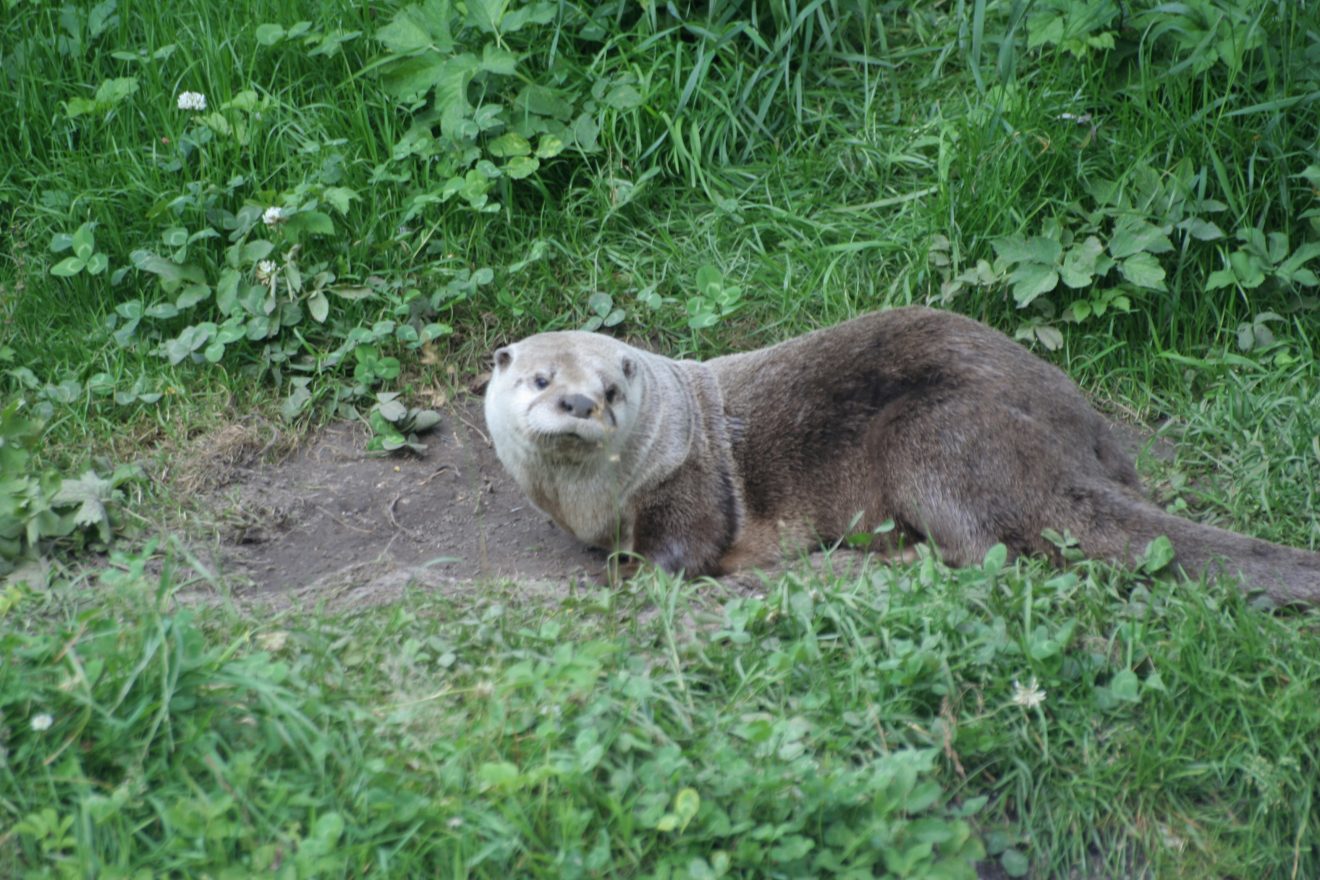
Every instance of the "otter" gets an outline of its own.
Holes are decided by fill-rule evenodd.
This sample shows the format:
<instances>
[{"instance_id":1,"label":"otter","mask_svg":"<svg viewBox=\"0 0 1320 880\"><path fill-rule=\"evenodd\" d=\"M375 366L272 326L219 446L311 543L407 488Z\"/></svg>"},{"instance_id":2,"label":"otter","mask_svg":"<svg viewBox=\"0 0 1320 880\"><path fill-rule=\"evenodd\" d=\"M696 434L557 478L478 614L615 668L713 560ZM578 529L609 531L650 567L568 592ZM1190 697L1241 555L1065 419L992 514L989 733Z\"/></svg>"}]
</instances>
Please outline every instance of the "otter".
<instances>
[{"instance_id":1,"label":"otter","mask_svg":"<svg viewBox=\"0 0 1320 880\"><path fill-rule=\"evenodd\" d=\"M536 506L584 543L642 557L669 572L716 576L773 564L785 555L871 531L884 552L927 541L950 566L979 564L992 546L1003 543L1011 556L1043 554L1062 565L1064 553L1048 532L1070 534L1084 556L1131 565L1162 535L1172 542L1176 563L1189 577L1228 576L1282 604L1320 601L1320 554L1282 546L1173 516L1148 500L1134 466L1105 420L1064 373L996 330L954 313L914 306L871 313L764 348L702 361L669 359L600 334L570 331L537 334L497 350L484 404L491 439L502 464Z\"/></svg>"}]
</instances>

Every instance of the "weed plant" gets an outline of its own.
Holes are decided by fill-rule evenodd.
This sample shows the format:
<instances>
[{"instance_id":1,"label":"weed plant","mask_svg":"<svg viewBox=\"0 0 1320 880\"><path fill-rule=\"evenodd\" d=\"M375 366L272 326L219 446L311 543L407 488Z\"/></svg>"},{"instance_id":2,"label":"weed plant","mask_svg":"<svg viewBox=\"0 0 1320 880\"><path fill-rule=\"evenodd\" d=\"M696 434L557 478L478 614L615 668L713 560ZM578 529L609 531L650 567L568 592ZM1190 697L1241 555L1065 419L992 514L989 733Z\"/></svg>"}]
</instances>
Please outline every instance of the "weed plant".
<instances>
[{"instance_id":1,"label":"weed plant","mask_svg":"<svg viewBox=\"0 0 1320 880\"><path fill-rule=\"evenodd\" d=\"M1320 241L1320 25L1311 4L1258 0L871 3L867 0L647 4L482 0L367 3L0 1L0 538L0 645L0 873L25 876L362 876L968 876L970 859L987 858L1010 875L1320 876L1315 804L1318 654L1314 618L1254 610L1228 586L1166 583L1090 565L1059 575L1029 563L952 573L931 562L857 578L782 578L757 598L693 601L701 586L647 581L622 594L586 594L559 610L422 597L351 619L323 611L273 621L174 599L189 580L131 531L169 491L137 475L158 446L259 408L296 426L337 415L365 418L381 451L412 444L433 420L414 392L475 371L494 345L537 329L601 327L676 355L706 355L768 343L875 307L928 302L989 321L1061 365L1119 419L1149 424L1177 442L1173 456L1143 456L1160 501L1179 512L1298 546L1320 548L1320 373L1316 358ZM60 575L108 546L123 554L98 574Z\"/></svg>"}]
</instances>

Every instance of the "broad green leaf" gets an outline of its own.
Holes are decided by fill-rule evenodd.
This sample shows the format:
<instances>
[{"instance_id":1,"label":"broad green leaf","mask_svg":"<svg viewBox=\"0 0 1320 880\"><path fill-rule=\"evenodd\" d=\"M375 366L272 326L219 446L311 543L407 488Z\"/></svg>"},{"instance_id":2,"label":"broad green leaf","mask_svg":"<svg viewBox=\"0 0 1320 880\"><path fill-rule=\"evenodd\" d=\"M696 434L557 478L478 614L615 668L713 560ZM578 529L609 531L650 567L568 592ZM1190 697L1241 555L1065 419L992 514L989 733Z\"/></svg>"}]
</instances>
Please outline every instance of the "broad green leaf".
<instances>
[{"instance_id":1,"label":"broad green leaf","mask_svg":"<svg viewBox=\"0 0 1320 880\"><path fill-rule=\"evenodd\" d=\"M87 381L87 389L89 393L100 396L109 394L113 391L115 383L114 377L110 374L106 372L100 372L91 376Z\"/></svg>"},{"instance_id":2,"label":"broad green leaf","mask_svg":"<svg viewBox=\"0 0 1320 880\"><path fill-rule=\"evenodd\" d=\"M550 2L535 2L514 10L506 12L500 22L501 33L507 34L515 32L523 28L527 23L546 24L554 20L557 12L557 4Z\"/></svg>"},{"instance_id":3,"label":"broad green leaf","mask_svg":"<svg viewBox=\"0 0 1320 880\"><path fill-rule=\"evenodd\" d=\"M55 253L60 253L73 247L73 236L67 233L57 233L51 237L50 250Z\"/></svg>"},{"instance_id":4,"label":"broad green leaf","mask_svg":"<svg viewBox=\"0 0 1320 880\"><path fill-rule=\"evenodd\" d=\"M402 55L411 54L430 47L435 42L435 48L443 52L452 47L452 41L449 37L447 16L442 16L437 20L430 17L420 7L413 5L399 10L389 24L375 32L375 39L384 44L389 51Z\"/></svg>"},{"instance_id":5,"label":"broad green leaf","mask_svg":"<svg viewBox=\"0 0 1320 880\"><path fill-rule=\"evenodd\" d=\"M1265 280L1264 268L1258 257L1246 251L1239 250L1230 254L1229 258L1230 266L1239 285L1246 289L1253 289L1260 286Z\"/></svg>"},{"instance_id":6,"label":"broad green leaf","mask_svg":"<svg viewBox=\"0 0 1320 880\"><path fill-rule=\"evenodd\" d=\"M327 847L334 844L342 836L345 825L344 820L339 812L329 811L318 817L312 829L312 838L322 841Z\"/></svg>"},{"instance_id":7,"label":"broad green leaf","mask_svg":"<svg viewBox=\"0 0 1320 880\"><path fill-rule=\"evenodd\" d=\"M1277 271L1279 275L1299 283L1314 285L1314 274L1302 267L1306 263L1320 255L1320 242L1311 241L1302 244L1289 256L1279 263Z\"/></svg>"},{"instance_id":8,"label":"broad green leaf","mask_svg":"<svg viewBox=\"0 0 1320 880\"><path fill-rule=\"evenodd\" d=\"M1053 267L1059 262L1062 254L1062 246L1058 240L1042 236L1035 236L1029 239L1024 239L1018 235L992 241L992 245L998 257L1008 263L1033 263Z\"/></svg>"},{"instance_id":9,"label":"broad green leaf","mask_svg":"<svg viewBox=\"0 0 1320 880\"><path fill-rule=\"evenodd\" d=\"M221 313L227 316L233 314L238 304L238 289L241 277L240 273L235 269L227 267L221 272L219 281L216 287L216 304Z\"/></svg>"},{"instance_id":10,"label":"broad green leaf","mask_svg":"<svg viewBox=\"0 0 1320 880\"><path fill-rule=\"evenodd\" d=\"M311 402L312 396L306 387L310 380L302 378L292 380L293 387L289 394L282 402L280 408L281 415L287 420L291 420L304 411Z\"/></svg>"},{"instance_id":11,"label":"broad green leaf","mask_svg":"<svg viewBox=\"0 0 1320 880\"><path fill-rule=\"evenodd\" d=\"M1052 11L1048 16L1033 16L1028 19L1027 24L1028 38L1027 49L1036 49L1044 45L1057 45L1062 42L1064 35L1064 23L1062 17Z\"/></svg>"},{"instance_id":12,"label":"broad green leaf","mask_svg":"<svg viewBox=\"0 0 1320 880\"><path fill-rule=\"evenodd\" d=\"M206 299L210 296L211 290L209 286L204 284L195 284L185 287L176 300L175 305L180 311L189 308Z\"/></svg>"},{"instance_id":13,"label":"broad green leaf","mask_svg":"<svg viewBox=\"0 0 1320 880\"><path fill-rule=\"evenodd\" d=\"M536 158L528 156L521 156L510 159L502 168L503 172L512 179L523 179L534 173L539 167L539 162Z\"/></svg>"},{"instance_id":14,"label":"broad green leaf","mask_svg":"<svg viewBox=\"0 0 1320 880\"><path fill-rule=\"evenodd\" d=\"M601 291L596 291L589 296L587 302L588 309L594 313L601 316L608 314L613 307L613 299L609 294Z\"/></svg>"},{"instance_id":15,"label":"broad green leaf","mask_svg":"<svg viewBox=\"0 0 1320 880\"><path fill-rule=\"evenodd\" d=\"M1175 553L1172 543L1167 537L1161 535L1147 544L1141 563L1142 569L1149 573L1155 573L1164 569L1173 561Z\"/></svg>"},{"instance_id":16,"label":"broad green leaf","mask_svg":"<svg viewBox=\"0 0 1320 880\"><path fill-rule=\"evenodd\" d=\"M74 254L85 260L89 258L94 251L94 223L89 222L81 225L72 236L72 243Z\"/></svg>"},{"instance_id":17,"label":"broad green leaf","mask_svg":"<svg viewBox=\"0 0 1320 880\"><path fill-rule=\"evenodd\" d=\"M674 810L680 821L680 830L684 829L698 813L701 799L696 789L688 787L680 790L675 797Z\"/></svg>"},{"instance_id":18,"label":"broad green leaf","mask_svg":"<svg viewBox=\"0 0 1320 880\"><path fill-rule=\"evenodd\" d=\"M181 226L167 228L162 234L162 240L165 245L169 247L179 247L188 244L189 237L187 229Z\"/></svg>"},{"instance_id":19,"label":"broad green leaf","mask_svg":"<svg viewBox=\"0 0 1320 880\"><path fill-rule=\"evenodd\" d=\"M565 145L561 139L552 135L544 134L540 136L535 154L540 159L548 159L558 155L563 152Z\"/></svg>"},{"instance_id":20,"label":"broad green leaf","mask_svg":"<svg viewBox=\"0 0 1320 880\"><path fill-rule=\"evenodd\" d=\"M255 239L244 244L238 252L239 265L253 265L267 258L274 249L274 245L271 241L264 239Z\"/></svg>"},{"instance_id":21,"label":"broad green leaf","mask_svg":"<svg viewBox=\"0 0 1320 880\"><path fill-rule=\"evenodd\" d=\"M1033 262L1026 262L1019 265L1010 275L1008 280L1012 284L1014 300L1019 308L1027 306L1038 297L1053 290L1059 284L1059 276L1052 266Z\"/></svg>"},{"instance_id":22,"label":"broad green leaf","mask_svg":"<svg viewBox=\"0 0 1320 880\"><path fill-rule=\"evenodd\" d=\"M93 276L103 273L108 268L108 258L105 253L93 253L87 263L86 271Z\"/></svg>"},{"instance_id":23,"label":"broad green leaf","mask_svg":"<svg viewBox=\"0 0 1320 880\"><path fill-rule=\"evenodd\" d=\"M1211 273L1206 282L1206 291L1214 290L1234 285L1237 279L1231 269L1225 268Z\"/></svg>"},{"instance_id":24,"label":"broad green leaf","mask_svg":"<svg viewBox=\"0 0 1320 880\"><path fill-rule=\"evenodd\" d=\"M1146 252L1138 252L1124 259L1119 265L1119 271L1127 280L1136 286L1149 289L1162 290L1166 289L1164 282L1165 271L1153 254Z\"/></svg>"},{"instance_id":25,"label":"broad green leaf","mask_svg":"<svg viewBox=\"0 0 1320 880\"><path fill-rule=\"evenodd\" d=\"M1033 333L1037 340L1041 342L1049 351L1057 351L1062 347L1063 341L1063 337L1060 331L1051 326L1045 325L1038 325L1033 328Z\"/></svg>"},{"instance_id":26,"label":"broad green leaf","mask_svg":"<svg viewBox=\"0 0 1320 880\"><path fill-rule=\"evenodd\" d=\"M327 187L322 194L325 200L341 214L347 214L351 201L359 197L358 193L348 187Z\"/></svg>"},{"instance_id":27,"label":"broad green leaf","mask_svg":"<svg viewBox=\"0 0 1320 880\"><path fill-rule=\"evenodd\" d=\"M407 414L407 407L396 399L391 399L378 404L378 411L383 418L392 423L396 423Z\"/></svg>"},{"instance_id":28,"label":"broad green leaf","mask_svg":"<svg viewBox=\"0 0 1320 880\"><path fill-rule=\"evenodd\" d=\"M241 339L247 334L242 320L237 318L232 318L227 321L217 329L215 337L216 341L225 345L230 344Z\"/></svg>"},{"instance_id":29,"label":"broad green leaf","mask_svg":"<svg viewBox=\"0 0 1320 880\"><path fill-rule=\"evenodd\" d=\"M60 277L70 277L77 274L83 270L86 265L84 260L76 256L72 256L64 259L51 268L50 274Z\"/></svg>"},{"instance_id":30,"label":"broad green leaf","mask_svg":"<svg viewBox=\"0 0 1320 880\"><path fill-rule=\"evenodd\" d=\"M488 44L483 47L482 58L479 67L484 71L496 74L510 76L516 72L518 56L513 53L492 44Z\"/></svg>"},{"instance_id":31,"label":"broad green leaf","mask_svg":"<svg viewBox=\"0 0 1320 880\"><path fill-rule=\"evenodd\" d=\"M124 77L104 81L98 88L96 95L96 103L105 106L113 106L121 102L138 91L139 85L136 77Z\"/></svg>"},{"instance_id":32,"label":"broad green leaf","mask_svg":"<svg viewBox=\"0 0 1320 880\"><path fill-rule=\"evenodd\" d=\"M573 134L579 148L585 152L594 152L597 148L600 128L599 124L593 115L586 113L581 113L573 123Z\"/></svg>"},{"instance_id":33,"label":"broad green leaf","mask_svg":"<svg viewBox=\"0 0 1320 880\"><path fill-rule=\"evenodd\" d=\"M514 102L515 112L519 115L526 113L538 116L546 116L565 121L572 117L573 106L562 99L556 91L550 87L537 84L528 84L518 95Z\"/></svg>"},{"instance_id":34,"label":"broad green leaf","mask_svg":"<svg viewBox=\"0 0 1320 880\"><path fill-rule=\"evenodd\" d=\"M334 286L326 289L331 293L341 298L348 300L359 300L369 298L375 294L370 288L357 286Z\"/></svg>"},{"instance_id":35,"label":"broad green leaf","mask_svg":"<svg viewBox=\"0 0 1320 880\"><path fill-rule=\"evenodd\" d=\"M619 84L611 88L604 97L605 104L617 110L624 111L633 109L640 106L643 102L642 96L635 87L630 84Z\"/></svg>"},{"instance_id":36,"label":"broad green leaf","mask_svg":"<svg viewBox=\"0 0 1320 880\"><path fill-rule=\"evenodd\" d=\"M713 296L715 291L722 285L722 275L718 268L710 264L703 264L697 271L695 277L696 289L704 296Z\"/></svg>"},{"instance_id":37,"label":"broad green leaf","mask_svg":"<svg viewBox=\"0 0 1320 880\"><path fill-rule=\"evenodd\" d=\"M1178 228L1182 229L1193 238L1202 241L1214 241L1224 238L1224 233L1215 223L1195 217L1191 217L1184 220L1178 224Z\"/></svg>"},{"instance_id":38,"label":"broad green leaf","mask_svg":"<svg viewBox=\"0 0 1320 880\"><path fill-rule=\"evenodd\" d=\"M1267 255L1270 263L1277 265L1287 258L1289 250L1289 238L1284 232L1274 231L1267 234Z\"/></svg>"},{"instance_id":39,"label":"broad green leaf","mask_svg":"<svg viewBox=\"0 0 1320 880\"><path fill-rule=\"evenodd\" d=\"M1143 252L1152 254L1165 253L1173 250L1173 246L1165 232L1141 218L1123 215L1115 223L1114 231L1109 243L1109 251L1114 260L1121 260L1132 255Z\"/></svg>"},{"instance_id":40,"label":"broad green leaf","mask_svg":"<svg viewBox=\"0 0 1320 880\"><path fill-rule=\"evenodd\" d=\"M97 112L98 107L96 103L91 99L79 97L73 97L64 104L66 117L72 119L80 116L87 115Z\"/></svg>"},{"instance_id":41,"label":"broad green leaf","mask_svg":"<svg viewBox=\"0 0 1320 880\"><path fill-rule=\"evenodd\" d=\"M499 158L527 156L531 151L531 146L527 139L514 132L508 132L491 141L487 146L487 150L491 155Z\"/></svg>"},{"instance_id":42,"label":"broad green leaf","mask_svg":"<svg viewBox=\"0 0 1320 880\"><path fill-rule=\"evenodd\" d=\"M1097 260L1103 252L1104 246L1097 237L1093 235L1070 247L1064 255L1060 269L1060 277L1064 284L1075 289L1087 286L1092 282L1097 269Z\"/></svg>"},{"instance_id":43,"label":"broad green leaf","mask_svg":"<svg viewBox=\"0 0 1320 880\"><path fill-rule=\"evenodd\" d=\"M265 23L258 26L255 31L255 36L258 43L264 46L271 46L280 41L285 37L286 31L282 25L273 23Z\"/></svg>"},{"instance_id":44,"label":"broad green leaf","mask_svg":"<svg viewBox=\"0 0 1320 880\"><path fill-rule=\"evenodd\" d=\"M445 61L439 76L435 83L435 106L441 113L441 126L444 133L452 138L455 134L455 126L471 112L471 106L467 97L467 87L478 68L476 58L469 54L462 54L450 58Z\"/></svg>"},{"instance_id":45,"label":"broad green leaf","mask_svg":"<svg viewBox=\"0 0 1320 880\"><path fill-rule=\"evenodd\" d=\"M468 21L481 30L487 33L497 33L508 4L508 0L467 0L468 14Z\"/></svg>"},{"instance_id":46,"label":"broad green leaf","mask_svg":"<svg viewBox=\"0 0 1320 880\"><path fill-rule=\"evenodd\" d=\"M1002 869L1009 877L1016 878L1026 877L1030 870L1030 860L1022 851L1010 847L1000 854L999 858Z\"/></svg>"},{"instance_id":47,"label":"broad green leaf","mask_svg":"<svg viewBox=\"0 0 1320 880\"><path fill-rule=\"evenodd\" d=\"M295 235L302 233L307 233L321 235L333 235L335 230L333 222L330 216L320 211L302 211L289 218L285 225L286 232Z\"/></svg>"},{"instance_id":48,"label":"broad green leaf","mask_svg":"<svg viewBox=\"0 0 1320 880\"><path fill-rule=\"evenodd\" d=\"M101 83L93 99L89 99L78 97L70 99L65 105L66 116L70 118L88 114L109 111L138 90L138 81L135 76L108 80Z\"/></svg>"},{"instance_id":49,"label":"broad green leaf","mask_svg":"<svg viewBox=\"0 0 1320 880\"><path fill-rule=\"evenodd\" d=\"M505 790L511 790L521 786L523 780L515 764L507 762L482 763L477 769L475 774L477 779L484 787Z\"/></svg>"},{"instance_id":50,"label":"broad green leaf","mask_svg":"<svg viewBox=\"0 0 1320 880\"><path fill-rule=\"evenodd\" d=\"M422 330L419 337L420 341L426 343L445 336L452 335L453 329L451 325L439 323L429 323Z\"/></svg>"},{"instance_id":51,"label":"broad green leaf","mask_svg":"<svg viewBox=\"0 0 1320 880\"><path fill-rule=\"evenodd\" d=\"M80 526L96 525L105 519L107 514L103 502L111 498L113 487L111 483L98 475L93 470L88 470L78 479L64 479L52 501L55 505L62 506L79 505L73 521Z\"/></svg>"},{"instance_id":52,"label":"broad green leaf","mask_svg":"<svg viewBox=\"0 0 1320 880\"><path fill-rule=\"evenodd\" d=\"M1140 683L1136 673L1129 669L1125 669L1116 673L1110 683L1109 688L1114 697L1121 701L1131 703L1139 702L1140 697L1139 688Z\"/></svg>"},{"instance_id":53,"label":"broad green leaf","mask_svg":"<svg viewBox=\"0 0 1320 880\"><path fill-rule=\"evenodd\" d=\"M409 429L417 433L423 433L432 429L441 422L441 417L439 413L433 410L425 409L413 411L410 421Z\"/></svg>"},{"instance_id":54,"label":"broad green leaf","mask_svg":"<svg viewBox=\"0 0 1320 880\"><path fill-rule=\"evenodd\" d=\"M399 100L410 100L427 92L444 76L446 60L442 55L432 51L428 51L421 54L392 65L382 73L382 86L386 93Z\"/></svg>"},{"instance_id":55,"label":"broad green leaf","mask_svg":"<svg viewBox=\"0 0 1320 880\"><path fill-rule=\"evenodd\" d=\"M180 265L165 259L148 250L136 250L129 255L133 265L139 269L159 276L163 288L170 292L185 281L196 283L205 283L205 278L200 268L193 265Z\"/></svg>"},{"instance_id":56,"label":"broad green leaf","mask_svg":"<svg viewBox=\"0 0 1320 880\"><path fill-rule=\"evenodd\" d=\"M203 352L204 359L210 363L218 363L223 357L225 349L225 344L219 340L215 340L206 346Z\"/></svg>"},{"instance_id":57,"label":"broad green leaf","mask_svg":"<svg viewBox=\"0 0 1320 880\"><path fill-rule=\"evenodd\" d=\"M315 321L323 324L328 316L329 308L328 300L322 292L317 291L308 298L308 308L309 312Z\"/></svg>"}]
</instances>

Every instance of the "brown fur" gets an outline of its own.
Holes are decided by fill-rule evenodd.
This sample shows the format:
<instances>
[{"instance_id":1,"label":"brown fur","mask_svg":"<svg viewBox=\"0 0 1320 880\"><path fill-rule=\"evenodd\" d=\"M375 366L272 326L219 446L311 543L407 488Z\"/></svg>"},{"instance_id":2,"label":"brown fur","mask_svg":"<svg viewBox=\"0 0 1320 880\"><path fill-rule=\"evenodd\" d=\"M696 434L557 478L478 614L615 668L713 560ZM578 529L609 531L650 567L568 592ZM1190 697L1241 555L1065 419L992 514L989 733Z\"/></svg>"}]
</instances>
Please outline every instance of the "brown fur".
<instances>
[{"instance_id":1,"label":"brown fur","mask_svg":"<svg viewBox=\"0 0 1320 880\"><path fill-rule=\"evenodd\" d=\"M772 564L783 554L838 540L893 519L896 539L931 542L952 565L976 564L998 542L1016 554L1045 554L1060 562L1058 548L1041 536L1045 530L1070 533L1086 556L1131 564L1161 534L1172 540L1178 564L1192 575L1226 573L1282 602L1320 601L1320 554L1288 548L1171 516L1146 499L1132 463L1113 438L1110 427L1064 374L996 331L956 314L916 307L873 313L766 348L700 363L669 360L594 334L541 334L502 350L487 398L488 422L501 460L528 491L555 465L526 444L509 453L519 417L502 418L513 370L535 368L547 350L565 350L569 362L584 354L642 365L628 391L641 406L629 412L629 440L607 454L585 452L577 466L592 474L606 467L649 472L620 491L575 493L573 499L533 497L548 513L563 505L607 507L618 520L615 548L640 554L668 570L701 576ZM572 394L600 395L590 379L573 386ZM551 386L543 405L567 392ZM576 534L560 511L554 518Z\"/></svg>"}]
</instances>

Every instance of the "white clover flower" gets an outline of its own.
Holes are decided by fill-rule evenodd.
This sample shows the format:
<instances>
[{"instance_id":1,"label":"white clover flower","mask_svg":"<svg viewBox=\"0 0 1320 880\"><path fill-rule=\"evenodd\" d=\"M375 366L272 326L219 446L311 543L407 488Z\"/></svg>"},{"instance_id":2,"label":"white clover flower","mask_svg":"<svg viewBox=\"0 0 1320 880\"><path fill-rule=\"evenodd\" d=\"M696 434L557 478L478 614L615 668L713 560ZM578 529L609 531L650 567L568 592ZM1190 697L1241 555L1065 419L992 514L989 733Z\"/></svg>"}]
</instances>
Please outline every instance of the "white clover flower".
<instances>
[{"instance_id":1,"label":"white clover flower","mask_svg":"<svg viewBox=\"0 0 1320 880\"><path fill-rule=\"evenodd\" d=\"M32 717L30 723L32 730L40 732L48 730L53 725L53 719L51 715L47 713L41 713Z\"/></svg>"},{"instance_id":2,"label":"white clover flower","mask_svg":"<svg viewBox=\"0 0 1320 880\"><path fill-rule=\"evenodd\" d=\"M285 215L283 209L277 206L267 207L262 216L263 224L272 227L285 220Z\"/></svg>"},{"instance_id":3,"label":"white clover flower","mask_svg":"<svg viewBox=\"0 0 1320 880\"><path fill-rule=\"evenodd\" d=\"M456 830L460 828L464 825L464 820L460 817L452 817L447 822L448 828Z\"/></svg>"},{"instance_id":4,"label":"white clover flower","mask_svg":"<svg viewBox=\"0 0 1320 880\"><path fill-rule=\"evenodd\" d=\"M263 283L267 283L274 275L278 269L277 264L271 260L262 260L257 265L255 272L258 282Z\"/></svg>"},{"instance_id":5,"label":"white clover flower","mask_svg":"<svg viewBox=\"0 0 1320 880\"><path fill-rule=\"evenodd\" d=\"M1023 687L1020 682L1015 679L1014 684L1014 689L1011 700L1014 704L1027 709L1036 708L1045 701L1046 693L1039 688L1037 680L1034 676L1027 686Z\"/></svg>"},{"instance_id":6,"label":"white clover flower","mask_svg":"<svg viewBox=\"0 0 1320 880\"><path fill-rule=\"evenodd\" d=\"M201 111L205 110L207 106L207 101L205 95L197 92L184 91L179 94L177 100L177 106L179 110Z\"/></svg>"}]
</instances>

